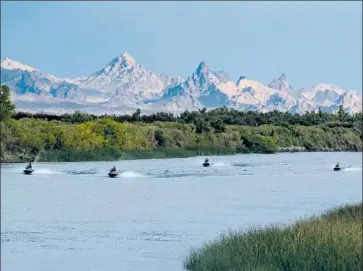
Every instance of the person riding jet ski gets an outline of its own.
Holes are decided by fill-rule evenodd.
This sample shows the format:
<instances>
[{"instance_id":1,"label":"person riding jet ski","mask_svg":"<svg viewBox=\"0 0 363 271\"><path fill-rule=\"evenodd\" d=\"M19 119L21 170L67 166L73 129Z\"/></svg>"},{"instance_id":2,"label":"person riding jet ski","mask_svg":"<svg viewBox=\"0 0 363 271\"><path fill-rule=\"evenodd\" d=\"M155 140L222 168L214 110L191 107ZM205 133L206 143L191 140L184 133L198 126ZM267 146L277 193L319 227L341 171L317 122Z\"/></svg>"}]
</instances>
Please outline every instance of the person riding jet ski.
<instances>
[{"instance_id":1,"label":"person riding jet ski","mask_svg":"<svg viewBox=\"0 0 363 271\"><path fill-rule=\"evenodd\" d=\"M32 169L32 165L30 161L28 165L27 165L25 169Z\"/></svg>"},{"instance_id":2,"label":"person riding jet ski","mask_svg":"<svg viewBox=\"0 0 363 271\"><path fill-rule=\"evenodd\" d=\"M114 165L113 167L110 171L110 173L116 172L116 167Z\"/></svg>"},{"instance_id":3,"label":"person riding jet ski","mask_svg":"<svg viewBox=\"0 0 363 271\"><path fill-rule=\"evenodd\" d=\"M206 158L203 164L204 167L206 167L210 166L209 160L210 159Z\"/></svg>"}]
</instances>

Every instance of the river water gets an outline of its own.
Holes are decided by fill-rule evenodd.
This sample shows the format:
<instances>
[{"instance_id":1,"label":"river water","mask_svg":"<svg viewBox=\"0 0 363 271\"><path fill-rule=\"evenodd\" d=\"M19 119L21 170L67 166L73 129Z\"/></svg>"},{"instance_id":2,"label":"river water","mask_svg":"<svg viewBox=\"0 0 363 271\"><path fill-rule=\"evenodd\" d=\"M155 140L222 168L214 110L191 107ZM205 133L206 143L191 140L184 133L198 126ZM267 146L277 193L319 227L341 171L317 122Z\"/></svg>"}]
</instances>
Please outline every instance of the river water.
<instances>
[{"instance_id":1,"label":"river water","mask_svg":"<svg viewBox=\"0 0 363 271\"><path fill-rule=\"evenodd\" d=\"M210 157L211 168L202 168L203 157L180 159L79 163L34 163L34 175L25 175L21 173L24 165L14 164L3 164L1 168L1 271L91 271L156 270L160 271L183 270L183 261L192 247L197 248L231 229L235 230L280 223L291 223L297 219L313 215L344 203L359 202L362 197L362 153L286 153L270 155L245 155ZM122 172L116 179L108 178L107 171L114 165ZM334 173L332 167L337 161L350 168Z\"/></svg>"}]
</instances>

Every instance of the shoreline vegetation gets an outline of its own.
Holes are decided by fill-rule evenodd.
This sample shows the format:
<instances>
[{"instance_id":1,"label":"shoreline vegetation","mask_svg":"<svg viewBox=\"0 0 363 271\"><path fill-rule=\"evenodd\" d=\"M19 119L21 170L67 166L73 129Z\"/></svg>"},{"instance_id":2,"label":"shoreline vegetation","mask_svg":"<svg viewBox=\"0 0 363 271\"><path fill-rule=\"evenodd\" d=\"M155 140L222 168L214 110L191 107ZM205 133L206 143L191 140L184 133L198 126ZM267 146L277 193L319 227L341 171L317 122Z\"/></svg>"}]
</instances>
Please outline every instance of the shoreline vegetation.
<instances>
[{"instance_id":1,"label":"shoreline vegetation","mask_svg":"<svg viewBox=\"0 0 363 271\"><path fill-rule=\"evenodd\" d=\"M348 114L340 107L336 114L330 114L322 111L314 112L307 112L303 115L294 114L275 111L264 113L252 111L240 111L228 108L219 108L208 111L204 108L196 111L186 111L177 116L171 113L161 112L149 115L142 115L139 109L131 115L104 115L98 116L77 111L72 114L54 115L38 113L15 112L15 106L11 103L9 87L2 85L1 90L1 109L0 113L1 127L1 162L26 162L30 160L51 162L108 161L127 159L177 158L206 155L228 155L250 153L302 152L324 151L362 151L362 113Z\"/></svg>"},{"instance_id":2,"label":"shoreline vegetation","mask_svg":"<svg viewBox=\"0 0 363 271\"><path fill-rule=\"evenodd\" d=\"M235 270L249 270L253 271L272 270L360 270L362 262L362 203L342 206L331 210L322 215L299 221L293 225L285 227L268 227L261 229L252 229L244 233L232 232L227 235L223 235L217 240L207 244L199 250L192 250L184 263L185 269L192 271L216 270L220 271Z\"/></svg>"},{"instance_id":3,"label":"shoreline vegetation","mask_svg":"<svg viewBox=\"0 0 363 271\"><path fill-rule=\"evenodd\" d=\"M130 160L151 159L185 158L203 156L219 156L245 154L262 154L258 152L237 153L234 149L202 150L184 149L180 148L176 149L164 149L140 150L122 152L114 149L106 149L90 152L46 151L41 152L35 157L12 154L6 154L0 163L22 163L30 161L41 162L91 162L114 161ZM319 150L308 151L303 147L289 147L273 153L264 153L267 154L281 153L288 152L292 153L299 152L357 152L351 150L317 149Z\"/></svg>"}]
</instances>

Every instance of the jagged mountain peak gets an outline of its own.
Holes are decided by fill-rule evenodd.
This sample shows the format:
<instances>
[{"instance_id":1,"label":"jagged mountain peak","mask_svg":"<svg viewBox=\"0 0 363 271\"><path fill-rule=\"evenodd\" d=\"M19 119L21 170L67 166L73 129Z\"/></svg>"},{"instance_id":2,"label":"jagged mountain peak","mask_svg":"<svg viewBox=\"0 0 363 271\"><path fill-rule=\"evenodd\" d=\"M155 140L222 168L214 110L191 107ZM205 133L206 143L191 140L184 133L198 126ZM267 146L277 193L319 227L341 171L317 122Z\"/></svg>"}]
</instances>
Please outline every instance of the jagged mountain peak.
<instances>
[{"instance_id":1,"label":"jagged mountain peak","mask_svg":"<svg viewBox=\"0 0 363 271\"><path fill-rule=\"evenodd\" d=\"M287 77L286 73L282 73L278 79L278 80L283 81L288 81L288 77Z\"/></svg>"},{"instance_id":2,"label":"jagged mountain peak","mask_svg":"<svg viewBox=\"0 0 363 271\"><path fill-rule=\"evenodd\" d=\"M2 68L10 70L17 70L15 69L22 70L32 72L32 71L36 71L38 70L28 65L23 64L19 62L13 60L7 57L5 59L1 61L1 68Z\"/></svg>"},{"instance_id":3,"label":"jagged mountain peak","mask_svg":"<svg viewBox=\"0 0 363 271\"><path fill-rule=\"evenodd\" d=\"M145 72L141 65L137 65L135 59L126 52L120 55L119 55L106 64L99 70L90 75L87 79L81 81L84 86L99 88L107 91L115 88L111 85L122 83L123 78L127 77L127 74L133 73L133 70L137 69L136 70L141 73Z\"/></svg>"},{"instance_id":4,"label":"jagged mountain peak","mask_svg":"<svg viewBox=\"0 0 363 271\"><path fill-rule=\"evenodd\" d=\"M67 99L72 102L77 101L82 106L100 106L100 110L106 110L110 107L117 108L121 106L148 108L146 107L181 111L189 108L193 109L201 107L213 108L224 106L229 106L243 110L259 110L263 111L278 110L300 113L319 107L332 112L341 104L351 112L361 112L361 94L351 90L346 90L330 84L317 84L296 92L291 86L285 72L267 86L257 81L248 79L244 76L240 76L237 81L233 80L224 72L210 69L205 61L200 62L192 74L185 80L180 77L170 76L145 69L142 65L136 63L134 58L126 52L117 56L96 72L87 77L82 76L73 79L59 78L51 74L44 73L32 67L7 58L1 61L1 80L3 84L8 84L19 99L33 95L35 100L48 103L49 98L60 99Z\"/></svg>"},{"instance_id":5,"label":"jagged mountain peak","mask_svg":"<svg viewBox=\"0 0 363 271\"><path fill-rule=\"evenodd\" d=\"M199 76L204 75L206 75L210 70L205 61L201 61L196 70L196 74Z\"/></svg>"},{"instance_id":6,"label":"jagged mountain peak","mask_svg":"<svg viewBox=\"0 0 363 271\"><path fill-rule=\"evenodd\" d=\"M279 78L272 81L268 86L269 87L278 90L285 91L289 91L293 90L292 86L290 84L287 76L286 73L282 73L279 77Z\"/></svg>"},{"instance_id":7,"label":"jagged mountain peak","mask_svg":"<svg viewBox=\"0 0 363 271\"><path fill-rule=\"evenodd\" d=\"M236 83L236 86L238 86L242 80L247 79L247 77L245 76L240 76Z\"/></svg>"},{"instance_id":8,"label":"jagged mountain peak","mask_svg":"<svg viewBox=\"0 0 363 271\"><path fill-rule=\"evenodd\" d=\"M112 59L110 62L105 65L101 71L104 72L115 71L121 69L126 69L134 67L136 64L136 62L134 58L130 56L127 52L124 53Z\"/></svg>"},{"instance_id":9,"label":"jagged mountain peak","mask_svg":"<svg viewBox=\"0 0 363 271\"><path fill-rule=\"evenodd\" d=\"M121 57L126 58L130 58L134 59L128 54L129 53L125 51L124 53L120 55Z\"/></svg>"},{"instance_id":10,"label":"jagged mountain peak","mask_svg":"<svg viewBox=\"0 0 363 271\"><path fill-rule=\"evenodd\" d=\"M225 83L229 81L231 81L228 75L223 71L219 71L211 70L204 60L198 66L196 70L193 74L191 78L195 81L193 82L200 85L207 83L207 84L212 83L216 84Z\"/></svg>"},{"instance_id":11,"label":"jagged mountain peak","mask_svg":"<svg viewBox=\"0 0 363 271\"><path fill-rule=\"evenodd\" d=\"M122 67L132 67L136 65L136 63L135 59L126 52L123 53L123 54L118 57L119 62Z\"/></svg>"}]
</instances>

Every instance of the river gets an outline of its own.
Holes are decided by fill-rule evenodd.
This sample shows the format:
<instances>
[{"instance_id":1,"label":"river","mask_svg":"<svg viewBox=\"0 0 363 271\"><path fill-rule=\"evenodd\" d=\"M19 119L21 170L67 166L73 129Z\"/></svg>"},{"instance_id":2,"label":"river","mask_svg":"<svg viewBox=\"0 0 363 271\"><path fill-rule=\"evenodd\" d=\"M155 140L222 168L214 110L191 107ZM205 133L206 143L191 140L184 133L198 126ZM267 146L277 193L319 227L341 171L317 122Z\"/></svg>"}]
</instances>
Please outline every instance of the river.
<instances>
[{"instance_id":1,"label":"river","mask_svg":"<svg viewBox=\"0 0 363 271\"><path fill-rule=\"evenodd\" d=\"M21 173L25 165L13 164L3 164L1 168L1 270L8 271L94 271L153 270L158 271L183 270L183 261L192 247L197 248L231 229L245 230L251 227L293 222L297 219L313 215L344 203L359 202L362 197L362 153L285 153L269 155L243 155L210 157L211 168L202 168L203 157L180 159L74 163L34 163L34 175L25 175ZM122 171L116 179L108 178L107 172L114 165ZM334 173L332 167L337 161L350 168Z\"/></svg>"}]
</instances>

